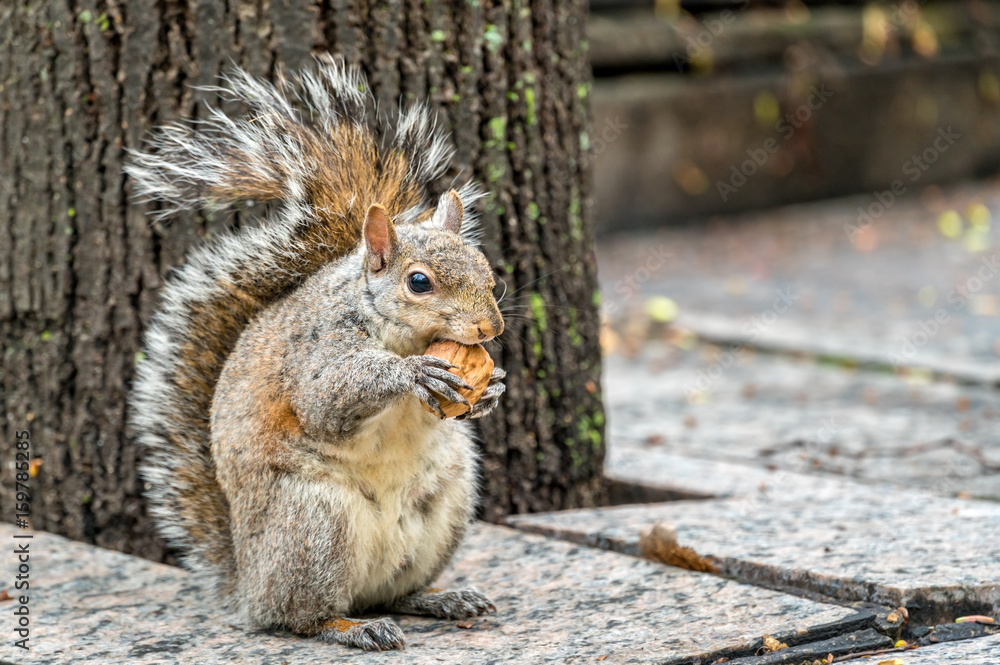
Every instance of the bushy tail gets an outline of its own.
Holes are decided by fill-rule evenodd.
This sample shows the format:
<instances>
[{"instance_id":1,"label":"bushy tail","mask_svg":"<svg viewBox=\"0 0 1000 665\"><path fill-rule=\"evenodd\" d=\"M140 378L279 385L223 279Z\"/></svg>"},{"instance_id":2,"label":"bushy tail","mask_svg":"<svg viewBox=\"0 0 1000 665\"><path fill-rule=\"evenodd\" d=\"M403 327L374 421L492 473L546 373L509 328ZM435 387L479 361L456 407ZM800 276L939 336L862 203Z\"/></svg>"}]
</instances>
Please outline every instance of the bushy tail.
<instances>
[{"instance_id":1,"label":"bushy tail","mask_svg":"<svg viewBox=\"0 0 1000 665\"><path fill-rule=\"evenodd\" d=\"M142 471L154 517L167 541L178 550L187 566L210 577L224 595L231 590L233 560L227 502L216 480L210 445L210 404L222 366L248 322L262 309L330 261L350 251L358 242L367 206L378 202L402 222L423 220L434 211L425 198L425 186L443 174L452 153L424 107L413 108L397 117L394 138L383 147L365 120L370 101L362 75L337 63L323 63L277 87L238 71L228 78L225 90L249 109L245 116L234 119L215 109L201 126L174 125L161 129L152 140L153 153L134 153L126 170L138 195L162 204L161 214L198 205L221 206L244 199L280 202L270 219L229 234L192 253L163 289L163 304L146 333L146 359L139 365L131 405L132 424L146 451ZM469 208L478 196L473 186L462 189L463 203Z\"/></svg>"}]
</instances>

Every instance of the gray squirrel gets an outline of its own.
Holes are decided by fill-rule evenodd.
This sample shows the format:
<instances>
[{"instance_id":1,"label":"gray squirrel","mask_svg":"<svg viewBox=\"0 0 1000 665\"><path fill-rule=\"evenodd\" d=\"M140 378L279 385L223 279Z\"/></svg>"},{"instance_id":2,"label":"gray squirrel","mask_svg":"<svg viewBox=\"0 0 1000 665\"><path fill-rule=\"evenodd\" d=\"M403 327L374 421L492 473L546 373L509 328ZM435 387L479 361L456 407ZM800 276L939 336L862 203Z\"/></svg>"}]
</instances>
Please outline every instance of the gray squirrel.
<instances>
[{"instance_id":1,"label":"gray squirrel","mask_svg":"<svg viewBox=\"0 0 1000 665\"><path fill-rule=\"evenodd\" d=\"M473 208L481 193L473 183L447 193L435 205L427 200L426 188L442 176L452 157L444 136L423 104L399 112L390 141L379 141L365 116L370 94L358 70L327 59L275 86L238 70L228 77L226 90L249 110L235 119L216 109L196 130L172 124L153 134L150 153L135 152L126 168L136 195L161 203L161 214L198 206L216 209L242 200L272 204L262 223L230 232L191 253L163 289L163 303L146 333L146 359L139 365L131 400L131 424L146 451L142 472L152 513L162 534L213 593L250 628L279 629L370 650L404 648L404 633L389 617L361 620L349 617L375 610L459 619L495 611L493 603L476 589L438 590L428 587L450 560L471 521L477 500L476 455L471 424L464 418L443 418L441 400L469 404L456 390L469 387L447 360L422 354L435 339L477 345L503 332L491 267L477 247ZM492 411L504 390L504 372L497 368L467 417L478 418Z\"/></svg>"}]
</instances>

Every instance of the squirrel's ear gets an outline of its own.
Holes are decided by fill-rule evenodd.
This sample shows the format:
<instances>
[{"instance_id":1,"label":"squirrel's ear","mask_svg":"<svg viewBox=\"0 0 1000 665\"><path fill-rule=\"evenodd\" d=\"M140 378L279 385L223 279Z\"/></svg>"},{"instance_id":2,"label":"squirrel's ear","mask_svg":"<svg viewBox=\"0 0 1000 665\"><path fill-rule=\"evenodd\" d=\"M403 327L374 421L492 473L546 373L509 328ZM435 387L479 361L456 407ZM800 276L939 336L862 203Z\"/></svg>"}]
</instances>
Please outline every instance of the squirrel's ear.
<instances>
[{"instance_id":1,"label":"squirrel's ear","mask_svg":"<svg viewBox=\"0 0 1000 665\"><path fill-rule=\"evenodd\" d=\"M369 269L373 272L379 272L385 268L391 260L397 246L397 237L394 226L388 216L387 211L381 206L377 204L370 206L366 214L363 231L367 251L366 262Z\"/></svg>"},{"instance_id":2,"label":"squirrel's ear","mask_svg":"<svg viewBox=\"0 0 1000 665\"><path fill-rule=\"evenodd\" d=\"M433 218L435 225L445 230L456 234L460 232L464 214L464 205L458 193L453 189L441 197Z\"/></svg>"}]
</instances>

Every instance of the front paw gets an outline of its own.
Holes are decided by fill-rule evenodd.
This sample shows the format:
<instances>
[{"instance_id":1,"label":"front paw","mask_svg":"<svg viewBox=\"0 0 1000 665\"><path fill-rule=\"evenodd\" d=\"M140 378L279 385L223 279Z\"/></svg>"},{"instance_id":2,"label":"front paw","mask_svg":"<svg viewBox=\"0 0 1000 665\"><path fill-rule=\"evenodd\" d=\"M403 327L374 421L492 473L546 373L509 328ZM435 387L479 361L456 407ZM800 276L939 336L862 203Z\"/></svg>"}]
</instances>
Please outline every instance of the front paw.
<instances>
[{"instance_id":1,"label":"front paw","mask_svg":"<svg viewBox=\"0 0 1000 665\"><path fill-rule=\"evenodd\" d=\"M495 368L492 373L486 389L473 407L470 412L457 417L460 420L467 418L477 419L486 416L495 409L499 402L500 396L504 394L506 390L505 384L502 382L506 375L505 371L499 368Z\"/></svg>"},{"instance_id":2,"label":"front paw","mask_svg":"<svg viewBox=\"0 0 1000 665\"><path fill-rule=\"evenodd\" d=\"M460 394L457 389L473 390L471 386L461 377L448 371L458 367L446 360L430 355L412 356L416 371L415 381L412 391L417 397L442 419L447 417L443 410L439 396L448 401L468 406L468 400Z\"/></svg>"}]
</instances>

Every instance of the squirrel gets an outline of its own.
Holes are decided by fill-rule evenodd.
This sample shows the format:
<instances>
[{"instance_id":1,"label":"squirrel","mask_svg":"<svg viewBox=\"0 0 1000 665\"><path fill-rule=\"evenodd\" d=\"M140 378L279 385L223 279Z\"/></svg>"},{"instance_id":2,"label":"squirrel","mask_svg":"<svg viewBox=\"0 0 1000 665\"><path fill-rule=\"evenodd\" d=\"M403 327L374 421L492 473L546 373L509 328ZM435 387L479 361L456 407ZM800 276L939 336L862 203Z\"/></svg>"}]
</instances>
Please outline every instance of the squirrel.
<instances>
[{"instance_id":1,"label":"squirrel","mask_svg":"<svg viewBox=\"0 0 1000 665\"><path fill-rule=\"evenodd\" d=\"M461 619L495 611L495 605L477 589L439 590L428 587L451 559L473 517L477 499L477 456L470 419L488 415L504 392L504 371L495 368L483 396L465 416L445 419L440 400L469 404L457 390L470 388L446 360L422 353L437 339L477 345L500 335L505 325L494 294L494 271L477 245L474 206L483 193L473 182L429 202L427 190L449 167L452 151L425 104L399 111L388 140L379 140L367 112L373 101L361 71L329 58L274 85L237 69L219 90L242 104L247 113L231 116L215 108L198 125L170 124L153 133L148 152L133 151L126 169L138 197L160 203L159 215L196 207L214 210L242 201L269 204L263 220L226 233L191 253L164 285L161 305L145 334L146 357L138 366L130 402L132 427L145 452L141 473L154 522L181 559L247 628L288 631L367 650L405 648L404 633L390 617L350 618L375 611Z\"/></svg>"}]
</instances>

